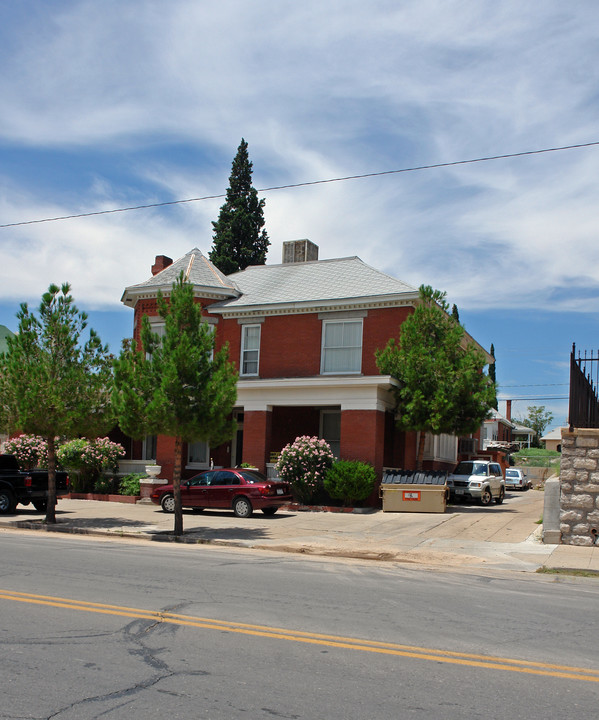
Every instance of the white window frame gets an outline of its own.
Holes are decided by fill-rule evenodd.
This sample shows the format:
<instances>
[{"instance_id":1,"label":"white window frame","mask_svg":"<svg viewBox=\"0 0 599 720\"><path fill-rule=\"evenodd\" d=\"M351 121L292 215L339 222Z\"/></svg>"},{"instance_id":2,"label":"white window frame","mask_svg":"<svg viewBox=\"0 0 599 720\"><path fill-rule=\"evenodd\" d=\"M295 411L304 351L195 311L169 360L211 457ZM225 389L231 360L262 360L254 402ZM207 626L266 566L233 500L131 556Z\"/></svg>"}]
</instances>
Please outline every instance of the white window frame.
<instances>
[{"instance_id":1,"label":"white window frame","mask_svg":"<svg viewBox=\"0 0 599 720\"><path fill-rule=\"evenodd\" d=\"M159 345L162 346L163 339L166 333L166 324L164 319L160 316L148 316L151 331L159 336ZM146 360L151 360L151 353L147 352L146 355Z\"/></svg>"},{"instance_id":2,"label":"white window frame","mask_svg":"<svg viewBox=\"0 0 599 720\"><path fill-rule=\"evenodd\" d=\"M334 455L338 460L340 456L341 426L341 407L331 408L321 409L320 414L320 419L319 436L328 442ZM339 416L339 437L332 438L327 436L325 433L325 416Z\"/></svg>"},{"instance_id":3,"label":"white window frame","mask_svg":"<svg viewBox=\"0 0 599 720\"><path fill-rule=\"evenodd\" d=\"M254 377L259 375L260 346L261 338L261 324L244 324L240 326L242 335L241 342L240 369L240 375L244 377ZM247 348L247 330L251 328L258 328L258 348ZM251 353L255 352L257 354L255 362L256 364L256 372L245 372L244 369L246 353Z\"/></svg>"},{"instance_id":4,"label":"white window frame","mask_svg":"<svg viewBox=\"0 0 599 720\"><path fill-rule=\"evenodd\" d=\"M146 461L150 461L151 460L156 461L156 455L157 435L148 435L143 438L142 443L142 459ZM154 457L149 456L150 449L154 451Z\"/></svg>"},{"instance_id":5,"label":"white window frame","mask_svg":"<svg viewBox=\"0 0 599 720\"><path fill-rule=\"evenodd\" d=\"M186 468L195 469L207 469L210 465L210 447L207 441L195 441L197 442L188 443L187 450L187 461ZM191 456L192 450L192 446L197 444L202 442L205 447L205 459L201 461L192 461Z\"/></svg>"},{"instance_id":6,"label":"white window frame","mask_svg":"<svg viewBox=\"0 0 599 720\"><path fill-rule=\"evenodd\" d=\"M360 374L362 369L363 333L363 318L345 318L347 319L329 320L324 320L322 324L321 355L321 374L326 375L339 375ZM326 330L329 325L347 325L349 324L359 324L360 328L359 346L349 346L325 347ZM354 350L359 348L359 360L357 368L342 370L326 370L326 350Z\"/></svg>"}]
</instances>

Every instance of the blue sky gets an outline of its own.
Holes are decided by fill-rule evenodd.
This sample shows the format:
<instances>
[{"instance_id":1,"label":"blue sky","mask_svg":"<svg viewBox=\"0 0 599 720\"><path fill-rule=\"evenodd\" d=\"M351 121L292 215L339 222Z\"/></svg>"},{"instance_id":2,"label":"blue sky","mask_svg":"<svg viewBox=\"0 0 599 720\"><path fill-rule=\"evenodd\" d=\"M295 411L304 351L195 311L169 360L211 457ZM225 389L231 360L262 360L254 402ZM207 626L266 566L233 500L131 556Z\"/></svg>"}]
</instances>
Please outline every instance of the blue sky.
<instances>
[{"instance_id":1,"label":"blue sky","mask_svg":"<svg viewBox=\"0 0 599 720\"><path fill-rule=\"evenodd\" d=\"M594 0L544 1L371 0L287 1L111 0L24 0L0 4L0 224L225 193L232 161L242 136L248 141L258 188L599 141L599 45L596 35L599 7ZM556 415L553 425L566 423L567 401L540 399L567 395L569 350L573 341L582 348L598 348L599 276L599 146L573 150L264 193L266 226L272 243L267 262L280 262L282 241L307 237L320 246L320 258L358 255L369 264L415 286L425 283L446 291L467 330L485 347L495 344L500 397L533 398L514 402L514 415L525 414L527 405L544 405ZM178 258L195 246L208 254L221 199L168 207L0 229L3 270L0 288L0 323L16 330L15 314L21 301L36 305L49 283L71 282L77 305L89 312L92 325L115 352L132 327L132 312L119 304L124 287L147 279L155 254Z\"/></svg>"}]
</instances>

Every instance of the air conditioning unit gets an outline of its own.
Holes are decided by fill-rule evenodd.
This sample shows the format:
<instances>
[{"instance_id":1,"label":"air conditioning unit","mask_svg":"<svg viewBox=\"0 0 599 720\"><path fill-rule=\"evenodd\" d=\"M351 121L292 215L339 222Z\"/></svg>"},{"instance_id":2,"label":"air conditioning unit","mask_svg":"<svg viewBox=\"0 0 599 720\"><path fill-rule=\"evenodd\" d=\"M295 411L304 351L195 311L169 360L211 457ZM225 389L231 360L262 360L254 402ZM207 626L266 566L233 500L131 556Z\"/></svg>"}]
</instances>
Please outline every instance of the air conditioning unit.
<instances>
[{"instance_id":1,"label":"air conditioning unit","mask_svg":"<svg viewBox=\"0 0 599 720\"><path fill-rule=\"evenodd\" d=\"M458 445L458 454L463 455L475 455L478 451L478 439L474 438L460 438Z\"/></svg>"}]
</instances>

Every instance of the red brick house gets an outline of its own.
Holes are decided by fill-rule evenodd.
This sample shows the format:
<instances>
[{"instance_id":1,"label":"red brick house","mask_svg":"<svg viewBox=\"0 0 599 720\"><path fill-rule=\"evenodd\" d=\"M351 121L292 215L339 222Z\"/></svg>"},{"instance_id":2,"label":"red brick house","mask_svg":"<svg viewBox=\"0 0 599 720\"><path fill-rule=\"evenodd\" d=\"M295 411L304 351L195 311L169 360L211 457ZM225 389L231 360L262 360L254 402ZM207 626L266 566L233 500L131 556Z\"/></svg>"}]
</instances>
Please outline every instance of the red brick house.
<instances>
[{"instance_id":1,"label":"red brick house","mask_svg":"<svg viewBox=\"0 0 599 720\"><path fill-rule=\"evenodd\" d=\"M155 307L158 288L167 296L181 271L192 285L206 321L213 325L217 347L228 342L230 358L237 364L239 375L236 412L239 428L236 439L217 448L209 448L202 441L188 445L185 471L186 477L209 465L232 466L247 461L265 472L274 454L300 434L324 436L338 457L370 462L380 474L384 466L415 468L417 433L398 432L394 424L392 388L394 380L377 372L374 350L384 347L390 337L397 337L400 326L416 306L418 290L363 263L358 257L318 260L318 248L307 240L284 243L282 264L254 266L224 277L197 248L175 262L164 256L157 256L150 279L126 288L121 301L134 309L134 338L139 342L141 318L147 314L158 333L162 324ZM162 468L161 477L172 477L172 439L160 437L126 445L129 459L155 460ZM425 459L428 468L450 468L457 459L457 438L447 436L429 437Z\"/></svg>"}]
</instances>

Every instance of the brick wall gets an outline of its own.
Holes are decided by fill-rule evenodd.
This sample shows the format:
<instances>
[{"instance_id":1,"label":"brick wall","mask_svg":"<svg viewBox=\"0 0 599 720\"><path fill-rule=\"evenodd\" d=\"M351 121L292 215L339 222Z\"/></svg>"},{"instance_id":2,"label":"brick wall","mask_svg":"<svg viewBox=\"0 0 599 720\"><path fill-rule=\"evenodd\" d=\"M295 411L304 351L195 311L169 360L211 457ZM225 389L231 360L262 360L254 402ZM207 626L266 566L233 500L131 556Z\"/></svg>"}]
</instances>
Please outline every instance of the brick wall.
<instances>
[{"instance_id":1,"label":"brick wall","mask_svg":"<svg viewBox=\"0 0 599 720\"><path fill-rule=\"evenodd\" d=\"M385 434L385 413L380 411L345 410L341 414L341 433L340 454L341 458L349 460L357 459L372 464L379 477L381 475L384 457L383 457Z\"/></svg>"},{"instance_id":2,"label":"brick wall","mask_svg":"<svg viewBox=\"0 0 599 720\"><path fill-rule=\"evenodd\" d=\"M375 375L379 374L375 359L375 350L384 348L391 337L398 339L400 326L415 309L410 307L371 309L364 320L363 339L363 353L362 374L367 375Z\"/></svg>"},{"instance_id":3,"label":"brick wall","mask_svg":"<svg viewBox=\"0 0 599 720\"><path fill-rule=\"evenodd\" d=\"M260 378L293 377L307 377L320 375L321 362L322 321L316 313L292 315L268 316L261 325L259 372ZM397 338L401 324L414 309L402 307L369 310L363 326L362 375L378 375L375 359L375 350L384 348L390 337ZM241 324L235 319L219 319L216 329L216 348L220 348L226 341L229 345L229 357L239 369L241 346ZM140 348L140 337L141 319L144 314L153 317L158 315L156 299L142 299L136 304L134 320L134 338ZM201 303L206 315L206 310L213 301L196 299Z\"/></svg>"},{"instance_id":4,"label":"brick wall","mask_svg":"<svg viewBox=\"0 0 599 720\"><path fill-rule=\"evenodd\" d=\"M259 374L260 378L293 377L307 377L319 375L321 365L322 322L317 313L269 316L261 324ZM390 337L398 337L400 325L414 309L405 307L369 310L363 324L362 375L378 375L375 359L375 349L384 348ZM229 358L239 366L241 346L241 326L236 319L220 319L217 335L217 344L229 342Z\"/></svg>"},{"instance_id":5,"label":"brick wall","mask_svg":"<svg viewBox=\"0 0 599 720\"><path fill-rule=\"evenodd\" d=\"M560 527L563 544L590 546L596 544L599 527L599 429L576 429L572 432L562 429L562 452L560 476Z\"/></svg>"}]
</instances>

